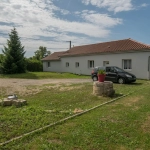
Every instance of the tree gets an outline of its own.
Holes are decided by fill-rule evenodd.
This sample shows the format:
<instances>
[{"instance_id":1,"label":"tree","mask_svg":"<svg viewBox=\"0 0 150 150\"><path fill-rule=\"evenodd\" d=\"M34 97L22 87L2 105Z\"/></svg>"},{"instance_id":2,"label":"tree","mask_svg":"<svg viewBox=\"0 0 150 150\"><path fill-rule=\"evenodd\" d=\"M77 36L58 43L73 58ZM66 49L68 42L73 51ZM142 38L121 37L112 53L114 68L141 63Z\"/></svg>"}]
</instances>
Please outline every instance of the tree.
<instances>
[{"instance_id":1,"label":"tree","mask_svg":"<svg viewBox=\"0 0 150 150\"><path fill-rule=\"evenodd\" d=\"M25 46L22 46L20 39L17 32L15 28L14 27L11 31L11 33L9 35L9 40L7 40L7 46L4 46L4 50L3 48L2 51L4 54L4 59L2 61L2 69L3 73L8 74L20 73L24 73L26 70L26 64L24 54L25 54L24 47Z\"/></svg>"},{"instance_id":2,"label":"tree","mask_svg":"<svg viewBox=\"0 0 150 150\"><path fill-rule=\"evenodd\" d=\"M4 55L2 54L0 54L0 73L2 73L2 62L4 58Z\"/></svg>"},{"instance_id":3,"label":"tree","mask_svg":"<svg viewBox=\"0 0 150 150\"><path fill-rule=\"evenodd\" d=\"M38 60L40 60L45 57L51 54L51 52L46 50L48 49L47 48L42 46L41 46L38 48L40 49L34 52L35 54L35 58Z\"/></svg>"},{"instance_id":4,"label":"tree","mask_svg":"<svg viewBox=\"0 0 150 150\"><path fill-rule=\"evenodd\" d=\"M0 62L1 64L4 58L4 55L2 54L0 54Z\"/></svg>"}]
</instances>

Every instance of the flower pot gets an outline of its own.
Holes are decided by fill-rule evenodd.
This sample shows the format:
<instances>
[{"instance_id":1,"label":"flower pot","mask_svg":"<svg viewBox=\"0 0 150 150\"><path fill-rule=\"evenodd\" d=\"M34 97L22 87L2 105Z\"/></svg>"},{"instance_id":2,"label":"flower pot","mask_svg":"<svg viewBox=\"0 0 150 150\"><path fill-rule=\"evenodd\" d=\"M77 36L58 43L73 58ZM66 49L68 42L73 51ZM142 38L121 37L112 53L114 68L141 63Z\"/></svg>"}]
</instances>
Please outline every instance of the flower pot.
<instances>
[{"instance_id":1,"label":"flower pot","mask_svg":"<svg viewBox=\"0 0 150 150\"><path fill-rule=\"evenodd\" d=\"M105 80L105 76L107 75L103 74L99 74L98 77L98 81L100 82L104 82Z\"/></svg>"}]
</instances>

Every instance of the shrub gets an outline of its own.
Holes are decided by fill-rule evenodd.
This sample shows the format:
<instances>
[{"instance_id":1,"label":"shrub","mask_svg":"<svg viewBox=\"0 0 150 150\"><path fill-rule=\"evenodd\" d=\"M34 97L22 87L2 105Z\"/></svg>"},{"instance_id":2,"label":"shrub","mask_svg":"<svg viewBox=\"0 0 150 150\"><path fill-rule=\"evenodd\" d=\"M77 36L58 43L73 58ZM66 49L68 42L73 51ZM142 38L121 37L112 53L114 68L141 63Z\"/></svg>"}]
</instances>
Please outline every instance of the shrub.
<instances>
[{"instance_id":1,"label":"shrub","mask_svg":"<svg viewBox=\"0 0 150 150\"><path fill-rule=\"evenodd\" d=\"M35 72L39 72L43 71L43 69L42 62L38 60L34 59L26 59L27 71Z\"/></svg>"}]
</instances>

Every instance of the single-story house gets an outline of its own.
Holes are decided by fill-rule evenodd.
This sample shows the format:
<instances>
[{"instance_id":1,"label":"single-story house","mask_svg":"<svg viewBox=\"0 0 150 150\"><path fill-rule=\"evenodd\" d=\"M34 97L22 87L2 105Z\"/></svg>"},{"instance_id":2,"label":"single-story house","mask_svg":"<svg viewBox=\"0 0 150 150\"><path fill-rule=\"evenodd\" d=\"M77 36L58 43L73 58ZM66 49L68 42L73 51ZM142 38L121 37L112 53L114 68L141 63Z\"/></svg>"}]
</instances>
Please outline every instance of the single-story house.
<instances>
[{"instance_id":1,"label":"single-story house","mask_svg":"<svg viewBox=\"0 0 150 150\"><path fill-rule=\"evenodd\" d=\"M131 73L136 74L137 78L146 79L150 79L150 45L147 45L136 41L129 38L130 39L126 39L120 40L107 42L88 45L79 46L73 47L70 49L66 51L59 52L55 52L52 54L42 59L43 63L43 71L58 72L68 72L77 74L90 75L91 73L91 69L96 66L117 66Z\"/></svg>"}]
</instances>

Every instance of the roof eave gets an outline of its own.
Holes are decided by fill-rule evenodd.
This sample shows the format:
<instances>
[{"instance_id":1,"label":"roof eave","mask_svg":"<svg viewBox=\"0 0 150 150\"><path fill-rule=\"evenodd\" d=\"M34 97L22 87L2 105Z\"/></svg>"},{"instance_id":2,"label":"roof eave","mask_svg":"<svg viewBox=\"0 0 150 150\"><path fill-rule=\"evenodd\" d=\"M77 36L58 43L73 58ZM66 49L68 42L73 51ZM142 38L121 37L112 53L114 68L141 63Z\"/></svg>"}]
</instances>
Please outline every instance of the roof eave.
<instances>
[{"instance_id":1,"label":"roof eave","mask_svg":"<svg viewBox=\"0 0 150 150\"><path fill-rule=\"evenodd\" d=\"M144 52L150 51L150 49L146 48L142 48L144 49L140 49L136 50L138 49L134 50L130 50L126 51L127 50L119 51L112 51L102 52L88 53L84 54L86 53L78 54L74 54L70 55L72 54L68 55L70 54L67 55L64 55L60 57L69 57L78 56L82 56L86 55L86 56L98 54L102 54L115 53L128 53L141 52L141 51Z\"/></svg>"},{"instance_id":2,"label":"roof eave","mask_svg":"<svg viewBox=\"0 0 150 150\"><path fill-rule=\"evenodd\" d=\"M60 61L61 58L57 59L53 59L41 60L44 61Z\"/></svg>"}]
</instances>

